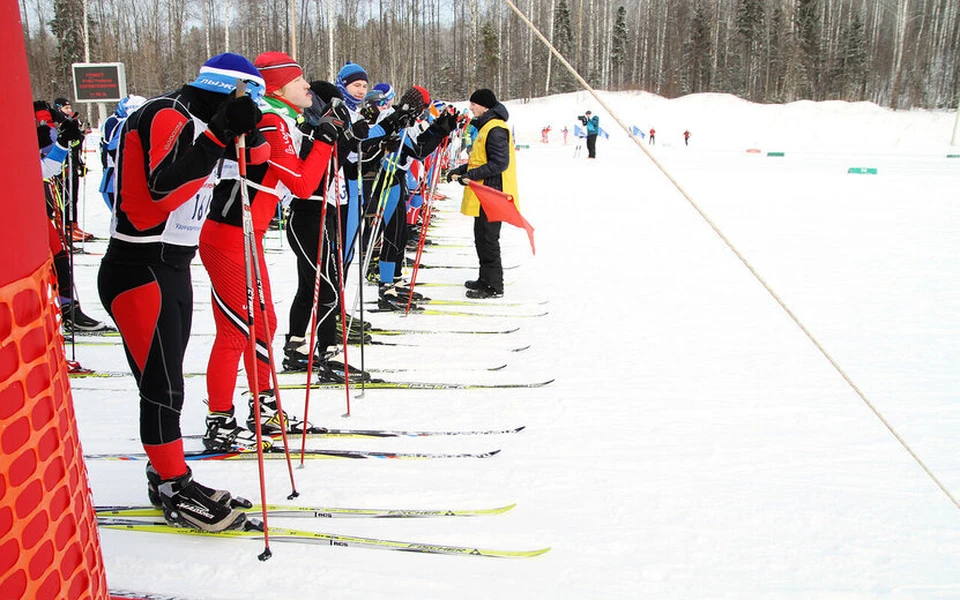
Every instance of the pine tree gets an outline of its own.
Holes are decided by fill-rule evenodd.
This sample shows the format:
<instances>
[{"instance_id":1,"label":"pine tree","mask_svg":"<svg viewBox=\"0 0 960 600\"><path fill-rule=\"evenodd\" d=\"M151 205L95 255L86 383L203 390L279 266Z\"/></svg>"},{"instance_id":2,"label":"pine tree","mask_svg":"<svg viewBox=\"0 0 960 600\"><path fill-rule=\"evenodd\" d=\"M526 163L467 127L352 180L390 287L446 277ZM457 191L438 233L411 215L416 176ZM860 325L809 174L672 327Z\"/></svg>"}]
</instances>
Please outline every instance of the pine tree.
<instances>
[{"instance_id":1,"label":"pine tree","mask_svg":"<svg viewBox=\"0 0 960 600\"><path fill-rule=\"evenodd\" d=\"M484 22L480 30L480 35L481 51L478 58L477 69L477 81L484 87L494 88L499 66L500 57L499 52L499 41L495 27L489 22Z\"/></svg>"},{"instance_id":2,"label":"pine tree","mask_svg":"<svg viewBox=\"0 0 960 600\"><path fill-rule=\"evenodd\" d=\"M703 1L698 1L691 19L689 37L684 45L684 54L682 84L684 93L698 93L711 91L713 55L712 26L710 14Z\"/></svg>"},{"instance_id":3,"label":"pine tree","mask_svg":"<svg viewBox=\"0 0 960 600\"><path fill-rule=\"evenodd\" d=\"M794 18L794 23L798 46L797 59L801 68L800 95L804 97L815 100L822 100L821 78L822 60L821 37L822 33L820 0L797 0Z\"/></svg>"},{"instance_id":4,"label":"pine tree","mask_svg":"<svg viewBox=\"0 0 960 600\"><path fill-rule=\"evenodd\" d=\"M626 10L622 5L617 8L616 18L612 35L610 63L612 71L613 79L616 89L620 89L623 83L624 77L624 67L626 59L628 35L625 20Z\"/></svg>"},{"instance_id":5,"label":"pine tree","mask_svg":"<svg viewBox=\"0 0 960 600\"><path fill-rule=\"evenodd\" d=\"M553 42L554 46L561 55L570 62L572 62L574 49L570 10L565 0L560 0L555 10L554 21ZM579 89L573 78L565 68L558 68L551 84L553 91L561 93L573 91Z\"/></svg>"},{"instance_id":6,"label":"pine tree","mask_svg":"<svg viewBox=\"0 0 960 600\"><path fill-rule=\"evenodd\" d=\"M767 42L769 58L766 67L764 101L783 102L785 98L785 89L791 45L787 16L782 4L777 3L771 12L767 30L768 32Z\"/></svg>"},{"instance_id":7,"label":"pine tree","mask_svg":"<svg viewBox=\"0 0 960 600\"><path fill-rule=\"evenodd\" d=\"M737 72L732 74L731 81L736 83L738 93L752 100L761 100L759 90L759 75L762 68L762 56L764 49L764 4L762 0L738 0L735 28L738 51L735 55L735 62Z\"/></svg>"},{"instance_id":8,"label":"pine tree","mask_svg":"<svg viewBox=\"0 0 960 600\"><path fill-rule=\"evenodd\" d=\"M56 0L54 6L54 19L49 23L57 42L58 49L56 63L56 73L57 79L63 89L55 93L59 95L69 96L72 79L72 63L83 62L84 56L83 21L83 8L81 0Z\"/></svg>"},{"instance_id":9,"label":"pine tree","mask_svg":"<svg viewBox=\"0 0 960 600\"><path fill-rule=\"evenodd\" d=\"M837 93L840 99L847 99L862 100L865 92L867 69L867 45L864 25L859 15L855 15L851 22L841 27L839 46L835 64L831 72L832 89Z\"/></svg>"}]
</instances>

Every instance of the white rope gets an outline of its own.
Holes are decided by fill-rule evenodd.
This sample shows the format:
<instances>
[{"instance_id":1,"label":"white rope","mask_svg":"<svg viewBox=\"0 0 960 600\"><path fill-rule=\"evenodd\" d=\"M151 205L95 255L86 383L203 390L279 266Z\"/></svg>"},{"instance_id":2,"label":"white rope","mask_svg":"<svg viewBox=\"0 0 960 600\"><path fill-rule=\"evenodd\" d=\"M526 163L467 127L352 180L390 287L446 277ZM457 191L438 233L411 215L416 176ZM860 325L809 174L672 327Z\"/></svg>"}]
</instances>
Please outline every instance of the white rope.
<instances>
[{"instance_id":1,"label":"white rope","mask_svg":"<svg viewBox=\"0 0 960 600\"><path fill-rule=\"evenodd\" d=\"M680 184L632 132L611 107L604 102L597 93L579 74L511 0L504 0L507 4L544 44L577 80L584 89L591 94L660 171L673 185L723 242L735 255L841 376L850 387L954 505L960 508L960 503L874 405L814 336L736 247L702 209Z\"/></svg>"}]
</instances>

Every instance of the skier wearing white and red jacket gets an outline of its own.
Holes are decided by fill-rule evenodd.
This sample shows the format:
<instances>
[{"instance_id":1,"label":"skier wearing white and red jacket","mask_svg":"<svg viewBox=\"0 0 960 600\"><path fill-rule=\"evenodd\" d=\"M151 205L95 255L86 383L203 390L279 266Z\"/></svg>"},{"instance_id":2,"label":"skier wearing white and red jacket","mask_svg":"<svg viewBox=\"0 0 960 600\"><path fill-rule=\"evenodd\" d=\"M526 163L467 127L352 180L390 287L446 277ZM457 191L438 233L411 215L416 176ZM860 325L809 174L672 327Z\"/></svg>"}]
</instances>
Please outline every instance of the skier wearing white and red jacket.
<instances>
[{"instance_id":1,"label":"skier wearing white and red jacket","mask_svg":"<svg viewBox=\"0 0 960 600\"><path fill-rule=\"evenodd\" d=\"M200 256L211 280L214 315L217 332L209 360L206 379L210 411L206 419L205 447L212 451L230 450L237 446L257 448L253 431L259 418L264 435L279 433L284 426L290 431L302 431L307 424L279 413L274 393L269 358L269 346L272 342L277 323L263 250L263 239L280 201L288 196L309 197L318 188L330 161L334 143L346 124L342 117L329 112L321 117L314 133L315 142L309 153L301 160L300 153L303 135L296 125L304 109L312 106L312 96L300 66L287 54L280 52L264 52L254 62L264 79L266 92L262 105L263 116L257 128L270 145L270 158L266 163L249 167L246 177L258 263L265 302L264 312L255 301L254 335L256 340L256 356L252 356L248 326L241 185L235 162L225 165L223 179L215 189L209 215L200 237ZM239 426L234 415L234 396L238 364L242 354L250 388L256 371L260 411L259 415L254 413L254 398L247 393L250 413L246 422L249 430Z\"/></svg>"},{"instance_id":2,"label":"skier wearing white and red jacket","mask_svg":"<svg viewBox=\"0 0 960 600\"><path fill-rule=\"evenodd\" d=\"M171 524L212 531L244 527L245 515L236 508L250 502L197 483L185 462L179 419L184 398L183 360L191 328L193 297L190 263L196 252L202 224L206 216L219 166L228 147L232 147L237 136L253 131L261 115L253 98L235 96L236 81L244 79L251 94L264 86L258 70L241 55L226 53L211 58L203 65L196 80L176 91L151 99L129 118L122 128L117 167L116 194L109 245L100 267L98 282L101 301L120 331L128 362L138 384L140 400L140 437L150 462L147 467L148 495L153 504L163 509L165 519ZM269 151L265 145L252 151L252 161Z\"/></svg>"}]
</instances>

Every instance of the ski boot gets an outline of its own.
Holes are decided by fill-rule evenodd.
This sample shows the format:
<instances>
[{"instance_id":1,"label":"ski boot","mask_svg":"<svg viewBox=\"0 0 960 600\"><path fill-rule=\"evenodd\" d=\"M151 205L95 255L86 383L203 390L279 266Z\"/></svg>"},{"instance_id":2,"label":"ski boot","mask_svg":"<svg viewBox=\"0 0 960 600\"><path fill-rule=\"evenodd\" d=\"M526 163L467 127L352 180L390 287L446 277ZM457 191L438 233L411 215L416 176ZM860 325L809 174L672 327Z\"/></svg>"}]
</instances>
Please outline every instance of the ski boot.
<instances>
[{"instance_id":1,"label":"ski boot","mask_svg":"<svg viewBox=\"0 0 960 600\"><path fill-rule=\"evenodd\" d=\"M207 496L213 500L229 508L252 508L252 502L245 498L237 496L233 496L230 492L207 487L201 484L194 482L203 492ZM146 469L148 498L151 504L157 508L162 508L162 500L159 488L163 482L159 473L153 468L152 464L148 463Z\"/></svg>"},{"instance_id":2,"label":"ski boot","mask_svg":"<svg viewBox=\"0 0 960 600\"><path fill-rule=\"evenodd\" d=\"M287 433L303 433L312 429L312 425L296 417L290 417L284 410L282 415L278 408L274 390L262 390L259 395L259 417L262 436L269 436L280 435L285 426ZM254 401L248 391L243 394L248 396L248 404L250 411L250 415L247 420L247 426L251 431L255 431L257 417L254 408Z\"/></svg>"},{"instance_id":3,"label":"ski boot","mask_svg":"<svg viewBox=\"0 0 960 600\"><path fill-rule=\"evenodd\" d=\"M236 529L244 529L246 525L246 514L221 501L220 491L203 486L193 480L192 472L189 468L185 474L173 479L159 481L157 488L165 520L172 526L191 528L213 533Z\"/></svg>"},{"instance_id":4,"label":"ski boot","mask_svg":"<svg viewBox=\"0 0 960 600\"><path fill-rule=\"evenodd\" d=\"M229 412L212 412L206 416L206 432L203 437L203 444L205 449L210 452L257 451L257 442L255 433L238 425L234 415L234 410L232 406ZM272 447L272 443L268 437L263 437L263 450L267 451Z\"/></svg>"}]
</instances>

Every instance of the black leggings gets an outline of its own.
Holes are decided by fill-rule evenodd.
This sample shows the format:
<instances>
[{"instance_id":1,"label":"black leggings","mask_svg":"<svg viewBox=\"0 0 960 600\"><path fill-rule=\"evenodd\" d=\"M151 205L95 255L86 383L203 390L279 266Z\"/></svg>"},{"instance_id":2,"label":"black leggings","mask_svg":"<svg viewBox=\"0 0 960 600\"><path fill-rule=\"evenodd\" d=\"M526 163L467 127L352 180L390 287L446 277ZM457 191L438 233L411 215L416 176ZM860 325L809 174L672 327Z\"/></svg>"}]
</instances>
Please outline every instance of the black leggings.
<instances>
[{"instance_id":1,"label":"black leggings","mask_svg":"<svg viewBox=\"0 0 960 600\"><path fill-rule=\"evenodd\" d=\"M189 266L128 264L104 258L99 271L98 286L102 304L116 323L121 334L128 362L138 384L140 399L140 435L144 445L160 445L181 439L180 415L184 397L183 360L192 326L193 292Z\"/></svg>"},{"instance_id":2,"label":"black leggings","mask_svg":"<svg viewBox=\"0 0 960 600\"><path fill-rule=\"evenodd\" d=\"M287 237L296 256L298 286L291 306L289 320L289 335L308 339L317 269L317 251L320 233L320 211L294 210L289 215ZM326 238L324 242L321 260L322 269L318 302L317 325L317 346L323 349L336 343L336 317L340 311L339 279L338 275L337 240L338 209L340 213L341 237L345 234L347 205L336 207L328 204L326 219Z\"/></svg>"}]
</instances>

